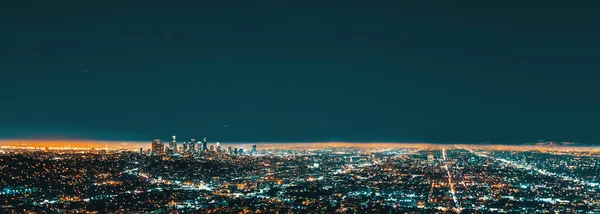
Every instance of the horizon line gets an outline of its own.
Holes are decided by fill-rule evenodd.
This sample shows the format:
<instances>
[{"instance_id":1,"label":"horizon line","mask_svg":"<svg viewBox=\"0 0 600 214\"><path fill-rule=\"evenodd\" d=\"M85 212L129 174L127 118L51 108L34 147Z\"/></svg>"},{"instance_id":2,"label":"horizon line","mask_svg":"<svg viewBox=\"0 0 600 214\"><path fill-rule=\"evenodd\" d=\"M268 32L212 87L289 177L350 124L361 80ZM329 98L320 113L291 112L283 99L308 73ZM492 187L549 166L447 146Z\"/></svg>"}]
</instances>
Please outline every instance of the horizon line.
<instances>
[{"instance_id":1,"label":"horizon line","mask_svg":"<svg viewBox=\"0 0 600 214\"><path fill-rule=\"evenodd\" d=\"M209 141L209 143L232 144L404 144L421 145L425 144L432 145L467 145L490 146L565 146L563 147L572 146L581 146L579 145L565 145L559 144L553 145L514 143L506 144L490 143L492 144L470 143L450 143L428 142L403 142L399 141L395 142L391 141L222 141ZM0 145L9 143L7 144L50 143L55 144L59 143L72 144L113 144L111 145L119 144L123 145L132 144L151 144L151 140L147 141L116 140L104 140L82 139L46 139L42 138L36 139L27 138L25 139L0 139ZM188 141L178 141L178 143L185 142L190 142ZM589 145L580 145L583 146L591 146ZM600 146L600 145L592 145L593 146ZM202 141L195 141L199 143Z\"/></svg>"}]
</instances>

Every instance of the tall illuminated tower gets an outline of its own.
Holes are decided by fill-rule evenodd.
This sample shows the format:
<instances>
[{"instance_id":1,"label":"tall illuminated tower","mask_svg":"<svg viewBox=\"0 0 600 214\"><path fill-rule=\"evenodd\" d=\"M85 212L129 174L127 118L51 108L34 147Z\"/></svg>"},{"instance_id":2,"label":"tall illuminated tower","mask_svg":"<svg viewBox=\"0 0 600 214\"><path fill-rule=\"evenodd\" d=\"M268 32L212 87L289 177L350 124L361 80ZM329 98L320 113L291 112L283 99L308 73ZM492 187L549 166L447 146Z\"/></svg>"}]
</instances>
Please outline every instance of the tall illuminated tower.
<instances>
[{"instance_id":1,"label":"tall illuminated tower","mask_svg":"<svg viewBox=\"0 0 600 214\"><path fill-rule=\"evenodd\" d=\"M196 144L196 140L192 138L188 149L191 151L189 152L194 152L195 150Z\"/></svg>"},{"instance_id":2,"label":"tall illuminated tower","mask_svg":"<svg viewBox=\"0 0 600 214\"><path fill-rule=\"evenodd\" d=\"M172 141L169 147L174 151L176 151L176 136L174 136L176 135L172 136Z\"/></svg>"},{"instance_id":3,"label":"tall illuminated tower","mask_svg":"<svg viewBox=\"0 0 600 214\"><path fill-rule=\"evenodd\" d=\"M151 150L154 155L159 155L163 153L164 149L162 143L163 142L159 139L153 139L152 141Z\"/></svg>"},{"instance_id":4,"label":"tall illuminated tower","mask_svg":"<svg viewBox=\"0 0 600 214\"><path fill-rule=\"evenodd\" d=\"M202 143L202 151L207 151L208 150L207 145L207 140L205 136Z\"/></svg>"}]
</instances>

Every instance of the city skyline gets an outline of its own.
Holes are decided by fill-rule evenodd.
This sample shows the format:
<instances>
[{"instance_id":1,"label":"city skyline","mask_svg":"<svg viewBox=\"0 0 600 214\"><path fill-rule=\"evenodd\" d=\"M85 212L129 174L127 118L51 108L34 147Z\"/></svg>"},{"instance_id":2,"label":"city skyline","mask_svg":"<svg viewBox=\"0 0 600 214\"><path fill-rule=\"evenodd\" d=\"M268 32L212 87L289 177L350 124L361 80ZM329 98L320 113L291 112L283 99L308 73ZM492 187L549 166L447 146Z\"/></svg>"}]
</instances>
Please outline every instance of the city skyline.
<instances>
[{"instance_id":1,"label":"city skyline","mask_svg":"<svg viewBox=\"0 0 600 214\"><path fill-rule=\"evenodd\" d=\"M366 1L362 0L322 1L110 1L5 1L0 8L0 213L181 213L300 214L457 213L600 213L600 30L598 26L600 3L557 1Z\"/></svg>"},{"instance_id":2,"label":"city skyline","mask_svg":"<svg viewBox=\"0 0 600 214\"><path fill-rule=\"evenodd\" d=\"M490 142L470 143L455 143L451 144L447 143L409 142L304 142L231 142L209 141L196 141L196 145L195 149L206 147L207 148L211 145L234 146L247 148L251 148L255 145L259 145L264 148L287 147L298 147L300 144L302 148L307 147L321 147L325 146L344 147L364 146L385 148L406 147L421 147L423 146L441 148L446 147L451 148L467 146L473 148L486 147L491 148L495 147L510 148L544 149L569 150L584 150L589 149L596 150L600 149L595 144L584 144L572 142L538 141L525 144L495 144ZM120 150L127 151L135 151L141 148L146 149L151 149L154 141L163 143L163 150L169 149L171 142L156 138L148 141L110 141L70 140L29 139L23 140L0 140L0 149L10 149L43 150L47 148L61 150L75 150L86 151L98 149ZM178 141L176 144L178 150L182 148L184 143L189 146L191 139L186 141Z\"/></svg>"},{"instance_id":3,"label":"city skyline","mask_svg":"<svg viewBox=\"0 0 600 214\"><path fill-rule=\"evenodd\" d=\"M55 149L0 148L0 200L5 204L0 210L11 213L18 210L64 212L87 212L222 213L274 213L278 212L303 213L471 213L475 212L538 213L560 212L569 213L592 213L600 211L600 163L600 149L596 147L582 147L479 145L383 144L324 143L274 144L248 147L228 147L220 151L210 144L210 150L197 152L183 150L173 151L164 148L164 142L159 143L161 148L130 150L54 148Z\"/></svg>"},{"instance_id":4,"label":"city skyline","mask_svg":"<svg viewBox=\"0 0 600 214\"><path fill-rule=\"evenodd\" d=\"M218 213L263 214L495 213L600 213L600 30L598 26L600 3L557 1L356 1L199 1L177 2L152 0L138 1L30 1L5 1L0 8L0 213Z\"/></svg>"}]
</instances>

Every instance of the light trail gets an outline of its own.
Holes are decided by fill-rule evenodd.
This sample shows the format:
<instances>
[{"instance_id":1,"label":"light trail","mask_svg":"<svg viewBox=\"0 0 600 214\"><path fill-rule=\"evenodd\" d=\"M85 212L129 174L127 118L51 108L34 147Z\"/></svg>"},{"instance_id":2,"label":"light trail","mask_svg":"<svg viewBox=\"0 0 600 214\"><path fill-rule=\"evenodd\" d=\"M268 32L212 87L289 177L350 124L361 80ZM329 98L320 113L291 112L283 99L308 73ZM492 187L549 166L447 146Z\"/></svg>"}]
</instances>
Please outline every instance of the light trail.
<instances>
[{"instance_id":1,"label":"light trail","mask_svg":"<svg viewBox=\"0 0 600 214\"><path fill-rule=\"evenodd\" d=\"M446 159L446 153L445 148L442 148L443 158L444 162Z\"/></svg>"},{"instance_id":2,"label":"light trail","mask_svg":"<svg viewBox=\"0 0 600 214\"><path fill-rule=\"evenodd\" d=\"M449 168L446 162L445 161L444 163L444 167L447 172L448 182L450 186L450 192L452 195L453 200L455 204L455 208L457 213L459 213L463 210L462 209L460 205L456 196L456 193L453 182L452 181L452 177L450 173ZM444 148L443 147L442 153L443 151L443 157L444 161L446 160L446 152Z\"/></svg>"}]
</instances>

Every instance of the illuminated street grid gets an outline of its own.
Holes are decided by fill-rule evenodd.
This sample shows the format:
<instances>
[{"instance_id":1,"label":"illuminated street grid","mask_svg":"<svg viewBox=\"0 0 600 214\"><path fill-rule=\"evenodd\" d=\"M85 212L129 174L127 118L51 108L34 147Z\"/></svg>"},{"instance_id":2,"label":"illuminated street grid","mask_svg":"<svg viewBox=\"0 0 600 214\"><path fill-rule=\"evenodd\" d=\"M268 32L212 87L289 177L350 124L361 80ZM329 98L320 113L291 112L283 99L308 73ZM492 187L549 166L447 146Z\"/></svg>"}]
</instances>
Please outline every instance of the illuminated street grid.
<instances>
[{"instance_id":1,"label":"illuminated street grid","mask_svg":"<svg viewBox=\"0 0 600 214\"><path fill-rule=\"evenodd\" d=\"M439 212L460 213L487 212L508 213L587 213L600 212L600 155L595 149L499 147L490 146L440 145L367 144L259 145L255 151L248 147L235 154L224 149L192 152L184 151L156 155L147 150L138 151L124 150L74 150L64 149L42 150L5 148L0 151L0 213L89 211L103 213L141 212L254 213L382 213L397 212L434 213Z\"/></svg>"}]
</instances>

